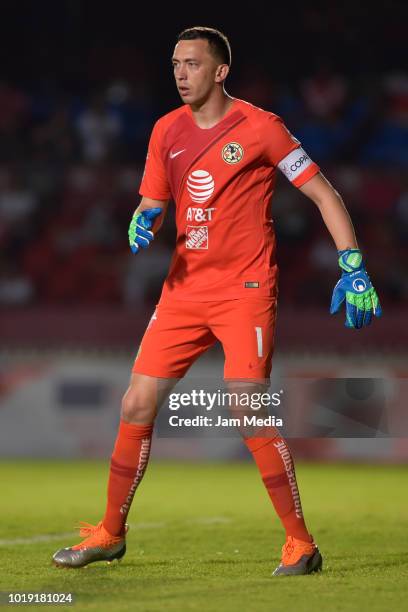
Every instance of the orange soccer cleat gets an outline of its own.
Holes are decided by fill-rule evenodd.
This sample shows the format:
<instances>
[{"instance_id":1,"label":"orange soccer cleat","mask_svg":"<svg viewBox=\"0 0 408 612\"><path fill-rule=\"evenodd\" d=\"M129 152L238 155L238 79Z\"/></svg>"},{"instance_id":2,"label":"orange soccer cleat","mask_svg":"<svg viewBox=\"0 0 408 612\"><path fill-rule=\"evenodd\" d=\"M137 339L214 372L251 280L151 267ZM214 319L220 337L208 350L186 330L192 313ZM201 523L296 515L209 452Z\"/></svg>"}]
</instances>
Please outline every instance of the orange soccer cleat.
<instances>
[{"instance_id":1,"label":"orange soccer cleat","mask_svg":"<svg viewBox=\"0 0 408 612\"><path fill-rule=\"evenodd\" d=\"M128 528L126 524L124 534L120 536L114 536L107 532L101 521L95 526L81 521L80 536L85 538L82 542L72 547L59 549L53 556L53 562L57 567L70 568L80 568L96 561L106 561L109 563L116 559L120 562L126 551L126 543L125 538Z\"/></svg>"},{"instance_id":2,"label":"orange soccer cleat","mask_svg":"<svg viewBox=\"0 0 408 612\"><path fill-rule=\"evenodd\" d=\"M305 575L322 570L322 557L318 548L312 539L310 543L297 539L290 535L282 548L282 557L280 565L276 568L272 575L274 576L283 575Z\"/></svg>"}]
</instances>

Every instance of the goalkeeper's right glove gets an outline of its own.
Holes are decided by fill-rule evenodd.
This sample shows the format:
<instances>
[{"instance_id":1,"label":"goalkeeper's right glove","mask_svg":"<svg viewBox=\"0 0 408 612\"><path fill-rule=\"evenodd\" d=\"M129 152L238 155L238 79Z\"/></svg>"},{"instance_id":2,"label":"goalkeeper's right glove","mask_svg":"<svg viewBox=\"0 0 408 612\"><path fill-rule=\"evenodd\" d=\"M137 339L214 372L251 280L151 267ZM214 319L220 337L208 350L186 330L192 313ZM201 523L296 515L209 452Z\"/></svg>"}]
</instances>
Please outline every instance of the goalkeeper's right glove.
<instances>
[{"instance_id":1,"label":"goalkeeper's right glove","mask_svg":"<svg viewBox=\"0 0 408 612\"><path fill-rule=\"evenodd\" d=\"M154 234L150 230L153 225L155 218L162 213L162 208L151 208L134 214L131 221L128 232L130 247L133 253L137 253L140 247L146 249L154 238Z\"/></svg>"}]
</instances>

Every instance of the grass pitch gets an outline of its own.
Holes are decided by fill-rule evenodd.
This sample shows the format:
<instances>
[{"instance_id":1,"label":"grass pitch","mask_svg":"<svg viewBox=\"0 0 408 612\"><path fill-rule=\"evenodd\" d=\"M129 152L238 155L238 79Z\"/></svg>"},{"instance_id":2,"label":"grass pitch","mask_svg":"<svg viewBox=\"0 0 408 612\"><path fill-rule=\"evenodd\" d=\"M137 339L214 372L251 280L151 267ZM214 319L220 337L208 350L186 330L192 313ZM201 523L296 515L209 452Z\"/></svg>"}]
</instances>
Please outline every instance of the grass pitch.
<instances>
[{"instance_id":1,"label":"grass pitch","mask_svg":"<svg viewBox=\"0 0 408 612\"><path fill-rule=\"evenodd\" d=\"M207 464L151 463L136 495L129 519L128 553L121 564L95 564L80 570L59 570L50 565L51 556L56 549L79 541L72 528L80 520L97 523L104 511L107 470L107 462L41 462L0 462L1 501L0 506L0 591L72 592L76 599L73 610L129 610L156 612L189 610L206 611L340 611L405 611L408 592L408 500L407 469L403 467L298 465L297 471L306 518L324 557L324 573L305 577L271 578L271 572L278 563L284 537L254 464Z\"/></svg>"}]
</instances>

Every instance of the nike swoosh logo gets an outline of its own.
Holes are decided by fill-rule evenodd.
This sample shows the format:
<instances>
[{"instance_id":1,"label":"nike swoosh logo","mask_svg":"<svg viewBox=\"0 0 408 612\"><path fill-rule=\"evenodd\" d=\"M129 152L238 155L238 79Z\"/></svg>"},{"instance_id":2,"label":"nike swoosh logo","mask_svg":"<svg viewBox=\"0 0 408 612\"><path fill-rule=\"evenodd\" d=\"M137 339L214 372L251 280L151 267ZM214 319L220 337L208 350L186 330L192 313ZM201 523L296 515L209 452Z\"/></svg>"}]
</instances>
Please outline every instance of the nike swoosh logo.
<instances>
[{"instance_id":1,"label":"nike swoosh logo","mask_svg":"<svg viewBox=\"0 0 408 612\"><path fill-rule=\"evenodd\" d=\"M183 149L174 153L170 152L170 159L173 159L179 155L187 149Z\"/></svg>"}]
</instances>

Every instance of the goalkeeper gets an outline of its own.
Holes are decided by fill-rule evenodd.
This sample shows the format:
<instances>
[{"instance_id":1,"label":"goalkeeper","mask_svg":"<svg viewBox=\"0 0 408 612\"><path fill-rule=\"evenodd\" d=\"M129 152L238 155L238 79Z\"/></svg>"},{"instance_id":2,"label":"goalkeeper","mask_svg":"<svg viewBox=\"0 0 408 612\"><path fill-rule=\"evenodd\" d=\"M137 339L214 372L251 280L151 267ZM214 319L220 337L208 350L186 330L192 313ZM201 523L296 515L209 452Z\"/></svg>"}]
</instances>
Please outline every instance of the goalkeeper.
<instances>
[{"instance_id":1,"label":"goalkeeper","mask_svg":"<svg viewBox=\"0 0 408 612\"><path fill-rule=\"evenodd\" d=\"M187 29L179 35L172 59L175 82L183 104L157 121L151 136L145 170L140 189L142 200L130 223L129 242L134 254L149 247L164 218L170 197L175 201L177 232L175 251L159 302L144 335L132 369L130 385L123 399L120 425L111 460L106 511L98 525L84 524L80 535L85 539L74 546L57 551L52 559L58 567L81 567L95 561L121 559L126 551L126 520L135 493L148 464L154 421L163 399L199 356L217 341L221 342L225 356L224 377L229 385L245 384L257 392L261 384L268 384L272 365L277 296L277 270L275 238L271 216L271 202L279 170L298 189L316 204L337 248L341 277L334 289L330 311L336 314L344 303L347 334L368 325L382 314L378 298L367 274L350 219L341 198L278 116L227 94L224 87L231 63L230 45L225 35L213 28ZM273 572L274 577L311 574L322 569L322 556L305 520L296 479L293 458L287 445L275 427L265 427L243 436L286 535L280 562ZM150 265L147 252L140 265Z\"/></svg>"}]
</instances>

